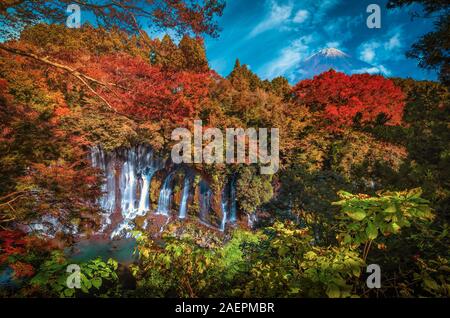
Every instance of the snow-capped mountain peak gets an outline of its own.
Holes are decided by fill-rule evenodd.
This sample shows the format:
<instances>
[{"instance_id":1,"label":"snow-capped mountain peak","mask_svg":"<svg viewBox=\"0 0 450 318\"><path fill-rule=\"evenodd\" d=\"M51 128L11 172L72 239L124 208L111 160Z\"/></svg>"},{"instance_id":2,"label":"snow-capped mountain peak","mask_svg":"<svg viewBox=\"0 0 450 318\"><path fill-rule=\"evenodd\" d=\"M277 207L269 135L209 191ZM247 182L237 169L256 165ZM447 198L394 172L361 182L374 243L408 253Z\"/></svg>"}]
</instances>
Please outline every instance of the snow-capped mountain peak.
<instances>
[{"instance_id":1,"label":"snow-capped mountain peak","mask_svg":"<svg viewBox=\"0 0 450 318\"><path fill-rule=\"evenodd\" d=\"M376 67L363 61L359 60L336 48L325 48L320 50L316 53L305 59L298 64L297 65L291 77L291 81L294 82L307 78L311 78L321 73L331 69L348 74L363 73L384 73Z\"/></svg>"},{"instance_id":2,"label":"snow-capped mountain peak","mask_svg":"<svg viewBox=\"0 0 450 318\"><path fill-rule=\"evenodd\" d=\"M316 54L329 57L347 57L348 55L340 50L335 48L326 48L321 50L317 53Z\"/></svg>"}]
</instances>

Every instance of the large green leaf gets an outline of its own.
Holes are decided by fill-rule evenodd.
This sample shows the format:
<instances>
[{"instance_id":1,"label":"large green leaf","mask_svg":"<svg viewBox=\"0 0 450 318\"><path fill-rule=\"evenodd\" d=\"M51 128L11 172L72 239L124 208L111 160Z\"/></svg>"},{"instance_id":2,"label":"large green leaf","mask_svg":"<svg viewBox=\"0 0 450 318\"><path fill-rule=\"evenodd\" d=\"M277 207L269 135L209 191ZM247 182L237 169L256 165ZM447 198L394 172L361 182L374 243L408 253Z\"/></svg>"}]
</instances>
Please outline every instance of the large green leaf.
<instances>
[{"instance_id":1,"label":"large green leaf","mask_svg":"<svg viewBox=\"0 0 450 318\"><path fill-rule=\"evenodd\" d=\"M396 208L395 204L390 204L384 211L384 212L389 213L395 213L397 212L397 208Z\"/></svg>"},{"instance_id":2,"label":"large green leaf","mask_svg":"<svg viewBox=\"0 0 450 318\"><path fill-rule=\"evenodd\" d=\"M363 209L359 208L347 208L345 211L346 214L351 218L355 220L359 221L363 220L366 216L366 212Z\"/></svg>"},{"instance_id":3,"label":"large green leaf","mask_svg":"<svg viewBox=\"0 0 450 318\"><path fill-rule=\"evenodd\" d=\"M365 231L367 235L367 237L371 240L373 240L377 238L378 234L378 230L376 226L371 222L369 222L367 227Z\"/></svg>"},{"instance_id":4,"label":"large green leaf","mask_svg":"<svg viewBox=\"0 0 450 318\"><path fill-rule=\"evenodd\" d=\"M400 226L396 223L394 222L389 224L391 225L389 226L390 230L394 233L398 233L400 230Z\"/></svg>"},{"instance_id":5,"label":"large green leaf","mask_svg":"<svg viewBox=\"0 0 450 318\"><path fill-rule=\"evenodd\" d=\"M74 295L75 291L74 289L65 289L64 292L64 296L68 297L72 297Z\"/></svg>"},{"instance_id":6,"label":"large green leaf","mask_svg":"<svg viewBox=\"0 0 450 318\"><path fill-rule=\"evenodd\" d=\"M339 298L340 296L340 290L338 286L334 284L330 284L327 289L326 293L329 298Z\"/></svg>"},{"instance_id":7,"label":"large green leaf","mask_svg":"<svg viewBox=\"0 0 450 318\"><path fill-rule=\"evenodd\" d=\"M100 277L96 277L92 279L91 282L94 287L98 289L101 287L102 283L102 279Z\"/></svg>"}]
</instances>

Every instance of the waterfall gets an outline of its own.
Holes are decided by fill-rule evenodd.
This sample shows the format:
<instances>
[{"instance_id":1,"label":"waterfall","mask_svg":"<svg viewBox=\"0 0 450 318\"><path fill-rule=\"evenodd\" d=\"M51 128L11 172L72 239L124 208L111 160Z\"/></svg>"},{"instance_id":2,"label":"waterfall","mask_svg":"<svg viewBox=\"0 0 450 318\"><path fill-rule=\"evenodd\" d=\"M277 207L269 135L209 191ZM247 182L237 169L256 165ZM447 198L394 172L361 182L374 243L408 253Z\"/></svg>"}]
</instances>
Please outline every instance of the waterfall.
<instances>
[{"instance_id":1,"label":"waterfall","mask_svg":"<svg viewBox=\"0 0 450 318\"><path fill-rule=\"evenodd\" d=\"M131 232L134 228L131 222L131 220L124 220L113 230L110 236L111 239L122 236L122 235L127 238L130 238L131 236L130 230Z\"/></svg>"},{"instance_id":2,"label":"waterfall","mask_svg":"<svg viewBox=\"0 0 450 318\"><path fill-rule=\"evenodd\" d=\"M206 221L207 219L206 218L209 213L210 209L210 202L212 194L212 192L208 184L203 179L200 183L200 203L199 201L200 208L200 212L199 216L202 221Z\"/></svg>"},{"instance_id":3,"label":"waterfall","mask_svg":"<svg viewBox=\"0 0 450 318\"><path fill-rule=\"evenodd\" d=\"M237 208L236 189L236 178L237 177L233 176L230 183L230 222L236 222L237 218Z\"/></svg>"},{"instance_id":4,"label":"waterfall","mask_svg":"<svg viewBox=\"0 0 450 318\"><path fill-rule=\"evenodd\" d=\"M180 204L179 217L181 219L182 219L186 218L187 212L187 203L189 195L192 179L192 177L190 175L186 174L184 181L184 185L181 202Z\"/></svg>"},{"instance_id":5,"label":"waterfall","mask_svg":"<svg viewBox=\"0 0 450 318\"><path fill-rule=\"evenodd\" d=\"M227 194L227 186L225 186L222 192L221 204L222 214L222 219L220 227L220 230L223 232L225 229L226 224L227 220L228 210L229 206L229 202Z\"/></svg>"},{"instance_id":6,"label":"waterfall","mask_svg":"<svg viewBox=\"0 0 450 318\"><path fill-rule=\"evenodd\" d=\"M257 215L254 213L249 213L248 216L248 225L250 229L253 229L255 224L258 220Z\"/></svg>"},{"instance_id":7,"label":"waterfall","mask_svg":"<svg viewBox=\"0 0 450 318\"><path fill-rule=\"evenodd\" d=\"M101 232L105 231L111 223L111 215L116 209L116 207L120 208L123 220L114 230L111 235L112 238L124 234L126 234L134 228L133 220L138 216L144 216L150 209L150 200L149 196L151 181L153 176L162 166L162 161L155 159L151 147L141 145L125 150L117 150L110 154L106 154L101 147L96 146L91 149L91 159L93 167L99 168L103 173L105 177L105 181L102 185L103 194L98 202L103 211L104 217L102 223ZM116 183L116 174L120 175Z\"/></svg>"},{"instance_id":8,"label":"waterfall","mask_svg":"<svg viewBox=\"0 0 450 318\"><path fill-rule=\"evenodd\" d=\"M121 172L120 180L121 210L123 220L111 234L111 238L125 234L126 238L130 236L130 231L134 229L133 220L138 216L145 216L150 210L150 186L153 175L161 168L162 164L159 160L155 160L151 147L141 145L125 151L124 160Z\"/></svg>"},{"instance_id":9,"label":"waterfall","mask_svg":"<svg viewBox=\"0 0 450 318\"><path fill-rule=\"evenodd\" d=\"M237 212L236 189L236 177L232 176L231 180L226 184L222 190L221 206L222 214L222 219L220 227L220 231L224 231L227 223L228 222L234 223L237 219Z\"/></svg>"},{"instance_id":10,"label":"waterfall","mask_svg":"<svg viewBox=\"0 0 450 318\"><path fill-rule=\"evenodd\" d=\"M140 198L138 208L138 215L142 215L150 210L150 195L149 193L151 181L154 174L157 170L156 168L152 167L147 169L142 173L141 178L141 182L142 184L140 194Z\"/></svg>"},{"instance_id":11,"label":"waterfall","mask_svg":"<svg viewBox=\"0 0 450 318\"><path fill-rule=\"evenodd\" d=\"M102 225L100 231L104 231L107 226L111 224L111 220L110 218L115 209L116 202L115 201L116 196L115 195L116 188L115 179L115 158L114 154L109 155L105 153L103 149L98 146L96 146L91 149L91 156L92 166L101 170L105 178L105 182L103 182L101 188L103 195L98 199L98 203L102 209L103 213Z\"/></svg>"},{"instance_id":12,"label":"waterfall","mask_svg":"<svg viewBox=\"0 0 450 318\"><path fill-rule=\"evenodd\" d=\"M150 209L150 201L149 194L151 181L155 172L159 170L160 166L159 162L153 159L153 152L149 147L139 146L125 152L125 160L121 172L120 181L121 203L121 209L122 215L125 220L132 220L139 216L145 215Z\"/></svg>"},{"instance_id":13,"label":"waterfall","mask_svg":"<svg viewBox=\"0 0 450 318\"><path fill-rule=\"evenodd\" d=\"M175 172L171 172L166 178L161 189L159 197L158 204L157 214L161 214L167 216L169 215L171 206L172 188L172 180Z\"/></svg>"},{"instance_id":14,"label":"waterfall","mask_svg":"<svg viewBox=\"0 0 450 318\"><path fill-rule=\"evenodd\" d=\"M119 236L131 236L130 232L134 229L134 220L139 216L145 216L151 210L150 197L152 179L156 172L164 168L165 162L155 157L151 146L141 145L124 149L120 149L110 152L105 152L101 146L95 146L91 148L90 157L93 167L98 168L103 173L104 181L101 186L102 194L97 201L102 210L102 222L100 232L112 231L111 238ZM223 232L228 222L236 222L237 218L236 183L236 177L233 176L222 191L222 219L219 225ZM158 200L157 214L169 216L172 207L173 181L178 169L173 167L162 183ZM211 207L212 191L206 180L201 180L199 186L199 219L207 224ZM179 218L183 219L187 217L188 203L193 185L195 173L191 170L186 169L178 214ZM121 214L122 220L116 227L112 228L112 217L113 213ZM148 224L146 219L143 224Z\"/></svg>"},{"instance_id":15,"label":"waterfall","mask_svg":"<svg viewBox=\"0 0 450 318\"><path fill-rule=\"evenodd\" d=\"M126 156L121 170L120 181L121 205L121 211L124 219L130 219L134 213L137 208L136 204L137 202L136 187L137 189L137 171L136 152L131 149L126 151Z\"/></svg>"}]
</instances>

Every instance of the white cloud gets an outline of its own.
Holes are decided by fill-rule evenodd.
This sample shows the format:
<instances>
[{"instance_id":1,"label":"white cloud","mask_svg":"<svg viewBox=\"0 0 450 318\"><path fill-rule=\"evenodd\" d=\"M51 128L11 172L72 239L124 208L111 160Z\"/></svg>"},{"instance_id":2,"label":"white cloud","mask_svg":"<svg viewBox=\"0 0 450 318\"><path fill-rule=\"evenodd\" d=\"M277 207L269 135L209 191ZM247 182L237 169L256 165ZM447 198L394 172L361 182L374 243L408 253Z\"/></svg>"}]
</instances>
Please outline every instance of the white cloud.
<instances>
[{"instance_id":1,"label":"white cloud","mask_svg":"<svg viewBox=\"0 0 450 318\"><path fill-rule=\"evenodd\" d=\"M391 71L386 68L382 65L378 65L378 69L379 67L382 72L383 73L388 76L391 75Z\"/></svg>"},{"instance_id":2,"label":"white cloud","mask_svg":"<svg viewBox=\"0 0 450 318\"><path fill-rule=\"evenodd\" d=\"M262 21L254 27L249 36L253 37L268 30L272 29L278 26L290 18L293 8L293 4L283 5L278 5L278 3L274 1L270 1L270 12L268 16Z\"/></svg>"},{"instance_id":3,"label":"white cloud","mask_svg":"<svg viewBox=\"0 0 450 318\"><path fill-rule=\"evenodd\" d=\"M388 76L392 73L389 70L382 65L378 65L378 66L371 67L354 70L353 69L352 73L361 73L378 74L383 74L387 76Z\"/></svg>"},{"instance_id":4,"label":"white cloud","mask_svg":"<svg viewBox=\"0 0 450 318\"><path fill-rule=\"evenodd\" d=\"M376 70L372 68L367 70L368 73L382 73L386 75L391 75L391 71L384 66L387 63L392 63L392 62L403 58L401 38L402 38L402 27L400 26L390 32L374 40L362 43L358 49L360 59L373 65Z\"/></svg>"},{"instance_id":5,"label":"white cloud","mask_svg":"<svg viewBox=\"0 0 450 318\"><path fill-rule=\"evenodd\" d=\"M307 20L309 16L309 12L306 10L298 10L296 14L293 19L293 22L296 23L302 23Z\"/></svg>"},{"instance_id":6,"label":"white cloud","mask_svg":"<svg viewBox=\"0 0 450 318\"><path fill-rule=\"evenodd\" d=\"M385 49L390 51L401 47L400 36L401 36L399 32L398 32L387 41L384 45Z\"/></svg>"},{"instance_id":7,"label":"white cloud","mask_svg":"<svg viewBox=\"0 0 450 318\"><path fill-rule=\"evenodd\" d=\"M363 68L354 70L351 71L354 73L366 73L373 74L380 73L380 69L376 67L371 67L367 68Z\"/></svg>"},{"instance_id":8,"label":"white cloud","mask_svg":"<svg viewBox=\"0 0 450 318\"><path fill-rule=\"evenodd\" d=\"M329 23L328 18L328 11L333 8L340 3L341 0L323 0L319 1L315 0L302 0L302 6L308 8L310 12L312 12L311 18L314 24L321 25Z\"/></svg>"},{"instance_id":9,"label":"white cloud","mask_svg":"<svg viewBox=\"0 0 450 318\"><path fill-rule=\"evenodd\" d=\"M373 41L375 42L367 42L361 45L360 52L360 59L368 63L372 63L375 61L376 55L376 50L380 47L380 43Z\"/></svg>"},{"instance_id":10,"label":"white cloud","mask_svg":"<svg viewBox=\"0 0 450 318\"><path fill-rule=\"evenodd\" d=\"M312 35L307 35L293 41L286 47L281 50L279 56L262 67L264 77L271 79L277 76L284 75L302 60L310 54L309 46L316 38Z\"/></svg>"}]
</instances>

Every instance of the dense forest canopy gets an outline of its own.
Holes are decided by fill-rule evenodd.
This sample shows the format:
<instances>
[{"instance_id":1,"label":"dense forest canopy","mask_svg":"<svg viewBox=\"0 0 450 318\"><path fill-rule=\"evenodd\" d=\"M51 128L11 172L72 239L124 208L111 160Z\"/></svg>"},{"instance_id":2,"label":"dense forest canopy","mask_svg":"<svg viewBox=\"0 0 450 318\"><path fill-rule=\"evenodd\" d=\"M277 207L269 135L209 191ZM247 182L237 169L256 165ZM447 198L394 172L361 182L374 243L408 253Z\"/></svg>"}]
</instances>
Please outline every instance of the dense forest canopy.
<instances>
[{"instance_id":1,"label":"dense forest canopy","mask_svg":"<svg viewBox=\"0 0 450 318\"><path fill-rule=\"evenodd\" d=\"M201 34L216 35L217 27L213 17L222 13L223 2L169 1L151 1L150 9L140 1L113 1L107 7L97 7L93 1L77 1L95 14L99 24L70 29L61 24L62 10L70 1L5 1L0 6L0 24L9 26L7 32L23 26L19 36L3 35L8 39L0 45L0 270L10 269L20 286L0 288L0 295L73 297L77 296L188 297L416 297L423 296L448 297L450 293L448 213L450 202L450 173L449 92L445 82L419 81L365 74L349 75L331 70L291 86L284 77L263 81L238 59L230 75L224 79L209 67ZM128 267L115 260L95 259L81 263L83 277L81 290L68 288L66 266L72 262L63 251L79 239L79 232L85 237L93 236L101 226L102 209L98 202L104 191L105 175L89 161L91 148L99 145L109 153L139 145L149 145L159 157L168 158L172 146L171 133L177 127L192 128L194 119L201 119L206 127L267 127L280 129L280 171L273 176L261 175L257 165L194 164L191 168L208 181L213 193L220 193L229 177L235 178L238 218L237 223L221 232L204 225L192 213L187 221L176 220L156 231L146 230L137 217L135 232L139 259ZM143 31L140 24L145 21L180 32L179 42L168 36L153 38ZM382 289L369 289L364 281L368 264L379 264L383 273ZM29 229L35 220L45 216L58 221L48 225L49 236ZM136 283L130 289L120 277L128 270ZM44 14L49 23L36 23ZM60 229L78 227L77 233ZM173 196L182 191L178 185Z\"/></svg>"}]
</instances>

